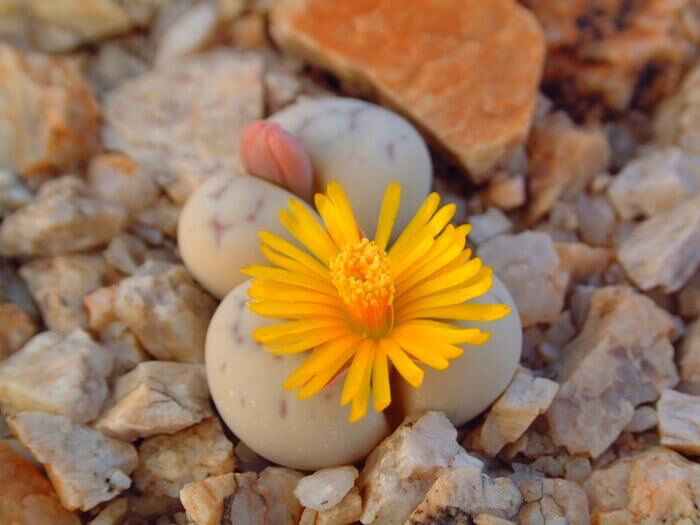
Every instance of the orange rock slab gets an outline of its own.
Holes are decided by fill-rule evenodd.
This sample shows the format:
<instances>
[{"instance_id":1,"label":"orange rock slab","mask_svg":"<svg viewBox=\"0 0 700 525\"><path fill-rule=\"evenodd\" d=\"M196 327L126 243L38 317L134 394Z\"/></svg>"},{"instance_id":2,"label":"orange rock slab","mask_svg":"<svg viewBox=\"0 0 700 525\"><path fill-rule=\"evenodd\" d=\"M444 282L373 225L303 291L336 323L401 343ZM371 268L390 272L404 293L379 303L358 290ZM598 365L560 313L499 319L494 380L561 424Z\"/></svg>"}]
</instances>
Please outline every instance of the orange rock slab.
<instances>
[{"instance_id":1,"label":"orange rock slab","mask_svg":"<svg viewBox=\"0 0 700 525\"><path fill-rule=\"evenodd\" d=\"M272 13L272 34L281 47L315 65L333 71L351 91L374 96L411 119L438 145L461 164L476 182L484 180L507 152L524 141L529 131L545 53L544 35L534 16L513 0L280 0Z\"/></svg>"},{"instance_id":2,"label":"orange rock slab","mask_svg":"<svg viewBox=\"0 0 700 525\"><path fill-rule=\"evenodd\" d=\"M62 507L49 481L40 474L37 469L0 439L0 523L4 525L80 525L80 521L74 513L68 511Z\"/></svg>"}]
</instances>

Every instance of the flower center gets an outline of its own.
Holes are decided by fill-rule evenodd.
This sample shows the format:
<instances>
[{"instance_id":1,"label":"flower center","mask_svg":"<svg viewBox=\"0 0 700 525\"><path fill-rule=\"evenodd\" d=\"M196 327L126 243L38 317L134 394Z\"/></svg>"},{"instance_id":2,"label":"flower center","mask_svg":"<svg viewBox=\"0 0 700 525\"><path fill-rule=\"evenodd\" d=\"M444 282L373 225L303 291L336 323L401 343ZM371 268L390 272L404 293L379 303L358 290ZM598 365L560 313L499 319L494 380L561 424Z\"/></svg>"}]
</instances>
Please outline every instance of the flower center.
<instances>
[{"instance_id":1,"label":"flower center","mask_svg":"<svg viewBox=\"0 0 700 525\"><path fill-rule=\"evenodd\" d=\"M389 258L383 250L377 247L373 241L364 238L355 245L347 246L330 261L331 279L346 308L347 315L354 330L363 337L380 338L390 330L393 324L393 313L394 285L391 275Z\"/></svg>"}]
</instances>

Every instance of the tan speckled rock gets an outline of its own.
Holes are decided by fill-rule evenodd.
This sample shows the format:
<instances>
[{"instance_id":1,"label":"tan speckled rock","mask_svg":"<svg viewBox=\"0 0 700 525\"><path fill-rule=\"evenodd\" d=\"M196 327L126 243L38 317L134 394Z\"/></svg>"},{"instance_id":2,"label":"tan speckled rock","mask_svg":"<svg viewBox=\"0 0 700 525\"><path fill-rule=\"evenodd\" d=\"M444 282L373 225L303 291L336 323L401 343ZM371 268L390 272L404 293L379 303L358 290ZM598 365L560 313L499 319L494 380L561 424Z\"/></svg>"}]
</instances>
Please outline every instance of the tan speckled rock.
<instances>
[{"instance_id":1,"label":"tan speckled rock","mask_svg":"<svg viewBox=\"0 0 700 525\"><path fill-rule=\"evenodd\" d=\"M101 287L107 279L110 269L101 255L66 255L49 258L35 259L21 267L19 273L26 282L30 292L41 312L43 320L49 329L66 333L76 328L89 329L88 314L83 302L87 295Z\"/></svg>"},{"instance_id":2,"label":"tan speckled rock","mask_svg":"<svg viewBox=\"0 0 700 525\"><path fill-rule=\"evenodd\" d=\"M0 170L0 216L5 217L23 206L27 205L33 199L33 194L16 174L12 172L4 170Z\"/></svg>"},{"instance_id":3,"label":"tan speckled rock","mask_svg":"<svg viewBox=\"0 0 700 525\"><path fill-rule=\"evenodd\" d=\"M2 303L0 306L0 362L22 348L29 339L36 334L38 327L33 317L15 303Z\"/></svg>"},{"instance_id":4,"label":"tan speckled rock","mask_svg":"<svg viewBox=\"0 0 700 525\"><path fill-rule=\"evenodd\" d=\"M235 459L233 453L233 446L223 433L221 426L216 418L211 418L172 435L156 436L144 440L138 448L139 462L133 474L134 486L142 494L149 497L165 496L171 498L178 498L181 490L187 483L204 480L209 477L232 472L235 466Z\"/></svg>"},{"instance_id":5,"label":"tan speckled rock","mask_svg":"<svg viewBox=\"0 0 700 525\"><path fill-rule=\"evenodd\" d=\"M655 114L653 123L655 139L662 145L677 145L689 154L700 155L700 105L698 101L698 93L700 93L700 67L695 66L684 78L680 88L675 93L660 104Z\"/></svg>"},{"instance_id":6,"label":"tan speckled rock","mask_svg":"<svg viewBox=\"0 0 700 525\"><path fill-rule=\"evenodd\" d=\"M0 227L0 253L5 256L39 256L63 254L87 250L105 244L124 227L127 217L125 209L119 205L98 200L88 195L87 188L81 179L73 176L64 176L44 184L33 201L6 218Z\"/></svg>"},{"instance_id":7,"label":"tan speckled rock","mask_svg":"<svg viewBox=\"0 0 700 525\"><path fill-rule=\"evenodd\" d=\"M689 461L669 449L657 447L617 461L610 466L594 472L584 485L589 498L593 523L608 524L658 524L662 523L689 524L700 522L700 465Z\"/></svg>"},{"instance_id":8,"label":"tan speckled rock","mask_svg":"<svg viewBox=\"0 0 700 525\"><path fill-rule=\"evenodd\" d=\"M3 80L0 91L0 168L26 173L48 170L65 170L86 159L96 150L99 144L99 109L90 87L77 70L68 62L61 58L38 54L21 54L7 44L0 44L0 76Z\"/></svg>"},{"instance_id":9,"label":"tan speckled rock","mask_svg":"<svg viewBox=\"0 0 700 525\"><path fill-rule=\"evenodd\" d=\"M155 61L156 67L161 67L165 64L179 61L195 53L211 40L220 22L220 10L217 2L209 1L194 4L176 17L161 34L158 39ZM243 7L242 2L238 3Z\"/></svg>"},{"instance_id":10,"label":"tan speckled rock","mask_svg":"<svg viewBox=\"0 0 700 525\"><path fill-rule=\"evenodd\" d=\"M281 467L266 467L259 475L257 483L258 489L263 496L267 507L267 516L271 523L283 525L297 525L302 513L302 507L294 494L294 490L303 475L295 470Z\"/></svg>"},{"instance_id":11,"label":"tan speckled rock","mask_svg":"<svg viewBox=\"0 0 700 525\"><path fill-rule=\"evenodd\" d=\"M407 520L405 525L428 525L436 523L469 523L470 518L483 514L507 519L515 517L522 503L522 497L516 485L508 478L491 478L483 473L479 467L469 465L448 470L438 477L422 501Z\"/></svg>"},{"instance_id":12,"label":"tan speckled rock","mask_svg":"<svg viewBox=\"0 0 700 525\"><path fill-rule=\"evenodd\" d=\"M679 386L679 390L696 395L700 395L700 319L688 325L680 349L680 368L681 382Z\"/></svg>"},{"instance_id":13,"label":"tan speckled rock","mask_svg":"<svg viewBox=\"0 0 700 525\"><path fill-rule=\"evenodd\" d=\"M319 511L329 510L337 505L353 487L359 474L356 468L351 466L322 469L300 480L294 491L296 497L304 507Z\"/></svg>"},{"instance_id":14,"label":"tan speckled rock","mask_svg":"<svg viewBox=\"0 0 700 525\"><path fill-rule=\"evenodd\" d=\"M533 16L512 0L476 1L432 1L401 6L391 0L374 0L369 3L346 2L339 4L332 0L286 0L277 3L272 13L272 32L276 41L286 50L335 73L353 89L374 94L411 118L467 169L475 180L481 180L508 151L523 142L529 130L544 56L544 39L540 28ZM444 37L436 40L436 30Z\"/></svg>"},{"instance_id":15,"label":"tan speckled rock","mask_svg":"<svg viewBox=\"0 0 700 525\"><path fill-rule=\"evenodd\" d=\"M528 146L530 154L529 190L532 197L528 212L529 219L534 222L547 214L560 196L571 198L586 188L593 177L606 169L610 159L610 148L606 137L601 129L592 129L575 126L566 113L559 111L542 118L534 125Z\"/></svg>"},{"instance_id":16,"label":"tan speckled rock","mask_svg":"<svg viewBox=\"0 0 700 525\"><path fill-rule=\"evenodd\" d=\"M91 329L97 331L101 330L110 324L118 320L114 311L114 300L116 295L117 285L102 286L84 296L82 301L88 316L88 324Z\"/></svg>"},{"instance_id":17,"label":"tan speckled rock","mask_svg":"<svg viewBox=\"0 0 700 525\"><path fill-rule=\"evenodd\" d=\"M621 245L618 250L618 260L634 283L644 291L659 287L667 293L677 291L690 279L700 264L700 194L663 213L659 213L639 224Z\"/></svg>"},{"instance_id":18,"label":"tan speckled rock","mask_svg":"<svg viewBox=\"0 0 700 525\"><path fill-rule=\"evenodd\" d=\"M361 521L366 524L380 525L398 523L403 523L427 494L433 484L443 472L462 467L472 467L480 473L482 463L468 454L456 441L457 432L444 414L437 412L428 412L420 417L408 418L394 432L374 449L367 459L359 481L360 488L364 493L364 506Z\"/></svg>"},{"instance_id":19,"label":"tan speckled rock","mask_svg":"<svg viewBox=\"0 0 700 525\"><path fill-rule=\"evenodd\" d=\"M617 111L625 110L629 106L650 106L672 92L684 70L695 57L695 48L700 37L697 27L699 17L698 6L691 0L655 0L629 3L625 0L614 0L593 3L585 0L573 0L561 3L548 0L525 0L525 4L531 8L542 24L547 37L548 51L544 82L547 87L553 87L566 106L582 117L591 104L601 104Z\"/></svg>"},{"instance_id":20,"label":"tan speckled rock","mask_svg":"<svg viewBox=\"0 0 700 525\"><path fill-rule=\"evenodd\" d=\"M108 435L129 441L158 434L171 434L195 424L212 415L209 403L209 394L203 365L157 361L148 361L137 365L133 370L116 381L113 394L115 405L102 415L94 427Z\"/></svg>"},{"instance_id":21,"label":"tan speckled rock","mask_svg":"<svg viewBox=\"0 0 700 525\"><path fill-rule=\"evenodd\" d=\"M605 287L597 290L593 295L587 319L581 333L562 351L562 358L555 364L556 378L560 388L546 415L555 444L565 446L571 454L587 454L595 458L603 453L631 420L636 406L656 400L664 388L672 387L679 381L673 359L673 348L669 340L673 333L674 325L670 316L654 304L652 300L625 287Z\"/></svg>"},{"instance_id":22,"label":"tan speckled rock","mask_svg":"<svg viewBox=\"0 0 700 525\"><path fill-rule=\"evenodd\" d=\"M132 160L125 155L114 153L102 154L92 158L87 169L87 180L90 193L100 200L115 203L122 206L132 214L146 207L156 199L159 193L159 189L151 177Z\"/></svg>"},{"instance_id":23,"label":"tan speckled rock","mask_svg":"<svg viewBox=\"0 0 700 525\"><path fill-rule=\"evenodd\" d=\"M27 0L27 13L32 29L32 37L35 45L45 51L54 52L69 51L86 42L92 42L129 31L132 27L132 23L121 2L113 0L90 0L89 4L67 0L62 0L47 2L40 0Z\"/></svg>"},{"instance_id":24,"label":"tan speckled rock","mask_svg":"<svg viewBox=\"0 0 700 525\"><path fill-rule=\"evenodd\" d=\"M207 326L215 308L215 302L194 283L183 266L162 262L149 261L142 266L136 274L120 282L115 301L115 310L119 318L138 338L147 350L158 359L195 363L203 361L204 343Z\"/></svg>"},{"instance_id":25,"label":"tan speckled rock","mask_svg":"<svg viewBox=\"0 0 700 525\"><path fill-rule=\"evenodd\" d=\"M591 523L588 506L588 500L586 494L580 486L576 483L562 479L534 479L523 481L519 486L523 498L524 504L518 515L519 523L523 525L535 525L561 523L569 525L587 525Z\"/></svg>"},{"instance_id":26,"label":"tan speckled rock","mask_svg":"<svg viewBox=\"0 0 700 525\"><path fill-rule=\"evenodd\" d=\"M109 351L97 344L83 331L77 330L65 335L54 332L43 332L35 336L19 351L0 363L0 405L4 413L9 415L28 410L38 410L51 413L67 415L77 422L83 423L91 421L97 417L108 394L107 378L113 367L113 357Z\"/></svg>"},{"instance_id":27,"label":"tan speckled rock","mask_svg":"<svg viewBox=\"0 0 700 525\"><path fill-rule=\"evenodd\" d=\"M219 525L223 516L224 500L236 490L237 484L233 473L228 473L185 484L180 493L180 499L187 513L187 517L197 525Z\"/></svg>"},{"instance_id":28,"label":"tan speckled rock","mask_svg":"<svg viewBox=\"0 0 700 525\"><path fill-rule=\"evenodd\" d=\"M238 144L240 130L252 120L261 118L263 109L262 64L259 58L231 50L209 53L193 59L172 64L123 82L106 95L103 107L106 124L103 129L104 142L111 149L125 152L144 169L153 174L176 203L182 204L194 189L209 176L224 173L235 173L239 167Z\"/></svg>"},{"instance_id":29,"label":"tan speckled rock","mask_svg":"<svg viewBox=\"0 0 700 525\"><path fill-rule=\"evenodd\" d=\"M559 386L556 382L543 378L535 378L528 370L522 369L516 373L507 389L490 409L483 424L475 432L473 444L479 449L484 451L490 456L495 456L507 444L512 443L519 439L536 418L547 410L558 390Z\"/></svg>"},{"instance_id":30,"label":"tan speckled rock","mask_svg":"<svg viewBox=\"0 0 700 525\"><path fill-rule=\"evenodd\" d=\"M569 274L573 282L577 283L584 282L588 282L593 278L600 277L614 260L614 252L608 248L594 247L585 243L575 242L555 242L555 249L559 257L561 270Z\"/></svg>"},{"instance_id":31,"label":"tan speckled rock","mask_svg":"<svg viewBox=\"0 0 700 525\"><path fill-rule=\"evenodd\" d=\"M13 432L45 467L63 505L70 510L89 510L99 503L110 500L132 484L129 475L136 466L137 460L136 450L126 442L106 437L92 428L72 422L69 418L40 412L23 412L11 418L8 422Z\"/></svg>"},{"instance_id":32,"label":"tan speckled rock","mask_svg":"<svg viewBox=\"0 0 700 525\"><path fill-rule=\"evenodd\" d=\"M628 163L613 179L608 187L607 194L620 217L626 221L640 216L649 217L671 209L693 194L700 191L700 157L685 154L683 150L677 147L670 147L661 149L651 149L645 152L638 158Z\"/></svg>"},{"instance_id":33,"label":"tan speckled rock","mask_svg":"<svg viewBox=\"0 0 700 525\"><path fill-rule=\"evenodd\" d=\"M314 525L347 525L356 523L360 520L362 513L362 499L357 488L353 487L348 493L337 505L330 509L316 513L316 517ZM317 512L306 508L304 512L308 511Z\"/></svg>"},{"instance_id":34,"label":"tan speckled rock","mask_svg":"<svg viewBox=\"0 0 700 525\"><path fill-rule=\"evenodd\" d=\"M100 331L98 337L100 344L109 350L114 357L114 365L112 373L113 378L119 377L133 368L139 363L147 360L151 358L145 350L136 337L123 323L118 321L110 324Z\"/></svg>"},{"instance_id":35,"label":"tan speckled rock","mask_svg":"<svg viewBox=\"0 0 700 525\"><path fill-rule=\"evenodd\" d=\"M563 306L565 293L569 278L568 274L560 269L560 260L550 236L545 233L527 231L516 235L501 235L493 238L480 245L477 253L484 263L493 268L494 272L503 282L513 297L520 313L522 323L525 327L541 322L555 322Z\"/></svg>"},{"instance_id":36,"label":"tan speckled rock","mask_svg":"<svg viewBox=\"0 0 700 525\"><path fill-rule=\"evenodd\" d=\"M128 511L128 499L123 497L111 501L111 502L104 507L94 519L90 521L88 525L123 525L125 519Z\"/></svg>"},{"instance_id":37,"label":"tan speckled rock","mask_svg":"<svg viewBox=\"0 0 700 525\"><path fill-rule=\"evenodd\" d=\"M700 396L686 394L667 389L663 391L657 405L660 438L661 444L686 454L695 456L700 455Z\"/></svg>"},{"instance_id":38,"label":"tan speckled rock","mask_svg":"<svg viewBox=\"0 0 700 525\"><path fill-rule=\"evenodd\" d=\"M37 525L41 524L62 525L80 525L81 521L75 514L64 509L60 503L53 488L43 475L30 463L13 450L4 440L0 440L0 523L14 525Z\"/></svg>"}]
</instances>

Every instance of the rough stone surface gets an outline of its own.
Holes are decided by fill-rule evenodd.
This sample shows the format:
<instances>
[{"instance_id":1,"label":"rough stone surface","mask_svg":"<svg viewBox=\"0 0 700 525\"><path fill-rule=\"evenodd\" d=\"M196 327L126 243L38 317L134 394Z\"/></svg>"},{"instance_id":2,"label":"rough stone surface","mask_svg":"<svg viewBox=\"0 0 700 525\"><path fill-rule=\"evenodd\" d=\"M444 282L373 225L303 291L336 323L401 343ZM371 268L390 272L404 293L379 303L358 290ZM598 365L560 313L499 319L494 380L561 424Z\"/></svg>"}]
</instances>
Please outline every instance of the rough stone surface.
<instances>
[{"instance_id":1,"label":"rough stone surface","mask_svg":"<svg viewBox=\"0 0 700 525\"><path fill-rule=\"evenodd\" d=\"M560 111L551 114L535 123L528 145L530 152L529 190L532 197L528 212L529 220L535 221L547 214L560 196L571 198L586 188L593 177L606 169L610 160L610 148L606 137L602 130L575 126L566 113Z\"/></svg>"},{"instance_id":2,"label":"rough stone surface","mask_svg":"<svg viewBox=\"0 0 700 525\"><path fill-rule=\"evenodd\" d=\"M257 483L258 490L264 498L267 509L267 515L271 522L283 525L297 525L302 513L302 507L294 494L294 490L304 475L294 470L281 467L266 467L259 475Z\"/></svg>"},{"instance_id":3,"label":"rough stone surface","mask_svg":"<svg viewBox=\"0 0 700 525\"><path fill-rule=\"evenodd\" d=\"M117 285L110 285L101 287L89 293L83 297L83 304L87 313L89 327L93 330L99 331L114 322L118 321L114 308L114 300L116 295Z\"/></svg>"},{"instance_id":4,"label":"rough stone surface","mask_svg":"<svg viewBox=\"0 0 700 525\"><path fill-rule=\"evenodd\" d=\"M131 370L139 363L147 360L151 358L142 346L134 334L122 323L118 321L108 325L98 333L98 337L100 344L109 350L112 354L114 358L114 365L111 377L116 378Z\"/></svg>"},{"instance_id":5,"label":"rough stone surface","mask_svg":"<svg viewBox=\"0 0 700 525\"><path fill-rule=\"evenodd\" d=\"M106 437L99 432L89 427L75 423L67 417L48 414L40 412L23 412L9 419L8 423L13 432L20 440L45 467L64 507L70 510L89 510L99 503L110 500L132 484L129 475L136 466L137 458L136 450L129 444L122 441Z\"/></svg>"},{"instance_id":6,"label":"rough stone surface","mask_svg":"<svg viewBox=\"0 0 700 525\"><path fill-rule=\"evenodd\" d=\"M512 0L497 0L490 2L433 1L401 7L390 0L375 0L367 4L348 2L340 5L332 0L287 0L277 3L272 14L272 33L277 42L286 50L335 73L354 90L373 93L411 118L467 169L475 180L480 180L512 149L523 142L530 127L544 55L544 39L540 28L531 14ZM433 28L438 28L444 38L436 40Z\"/></svg>"},{"instance_id":7,"label":"rough stone surface","mask_svg":"<svg viewBox=\"0 0 700 525\"><path fill-rule=\"evenodd\" d=\"M219 525L223 516L224 500L236 490L237 484L233 473L227 473L198 481L187 483L180 492L180 499L186 511L188 519L192 521L197 525Z\"/></svg>"},{"instance_id":8,"label":"rough stone surface","mask_svg":"<svg viewBox=\"0 0 700 525\"><path fill-rule=\"evenodd\" d=\"M203 365L155 361L148 361L137 365L135 369L118 379L115 384L113 394L115 405L102 415L95 425L97 429L108 435L129 441L158 434L171 434L195 424L212 415L209 403L209 394Z\"/></svg>"},{"instance_id":9,"label":"rough stone surface","mask_svg":"<svg viewBox=\"0 0 700 525\"><path fill-rule=\"evenodd\" d=\"M657 213L669 210L700 190L700 157L685 154L679 147L669 147L661 149L651 149L629 163L614 177L607 190L607 194L621 219L628 220L640 217L651 217Z\"/></svg>"},{"instance_id":10,"label":"rough stone surface","mask_svg":"<svg viewBox=\"0 0 700 525\"><path fill-rule=\"evenodd\" d=\"M90 87L77 70L68 62L61 58L38 54L22 54L6 44L0 43L0 76L3 80L0 91L0 168L25 173L30 173L48 170L65 170L84 160L96 150L99 144L99 109Z\"/></svg>"},{"instance_id":11,"label":"rough stone surface","mask_svg":"<svg viewBox=\"0 0 700 525\"><path fill-rule=\"evenodd\" d=\"M674 325L670 316L654 304L652 300L625 287L602 287L593 294L588 316L581 332L562 352L562 357L555 365L556 379L560 384L560 388L546 415L555 444L564 446L573 454L587 454L595 458L603 453L631 420L636 406L656 400L664 388L672 387L679 381L673 359L673 348L669 340L673 333Z\"/></svg>"},{"instance_id":12,"label":"rough stone surface","mask_svg":"<svg viewBox=\"0 0 700 525\"><path fill-rule=\"evenodd\" d=\"M5 219L0 227L0 254L7 256L42 256L63 254L91 249L108 243L125 225L127 217L124 208L115 204L94 199L87 194L87 189L82 180L74 176L65 176L44 184L34 200L26 206L19 209Z\"/></svg>"},{"instance_id":13,"label":"rough stone surface","mask_svg":"<svg viewBox=\"0 0 700 525\"><path fill-rule=\"evenodd\" d=\"M576 483L562 479L535 479L523 481L519 486L524 502L518 516L519 523L523 525L534 525L564 523L571 525L587 525L591 523L589 513L587 496L583 489Z\"/></svg>"},{"instance_id":14,"label":"rough stone surface","mask_svg":"<svg viewBox=\"0 0 700 525\"><path fill-rule=\"evenodd\" d=\"M518 371L505 391L493 405L488 413L484 422L474 433L473 442L479 449L484 451L490 456L495 456L507 444L517 441L537 417L548 409L558 390L558 384L548 379L535 377L528 371L523 369Z\"/></svg>"},{"instance_id":15,"label":"rough stone surface","mask_svg":"<svg viewBox=\"0 0 700 525\"><path fill-rule=\"evenodd\" d=\"M316 513L315 525L347 525L355 523L359 521L362 514L362 499L357 488L353 487L343 499L333 508Z\"/></svg>"},{"instance_id":16,"label":"rough stone surface","mask_svg":"<svg viewBox=\"0 0 700 525\"><path fill-rule=\"evenodd\" d=\"M135 162L125 155L113 153L99 155L92 158L88 166L87 175L87 182L90 193L100 200L120 205L132 214L145 208L155 200L159 194L159 189L151 176L138 166Z\"/></svg>"},{"instance_id":17,"label":"rough stone surface","mask_svg":"<svg viewBox=\"0 0 700 525\"><path fill-rule=\"evenodd\" d=\"M106 378L112 370L113 358L110 352L96 343L83 331L77 330L67 334L52 332L43 332L35 336L18 352L0 363L0 406L4 414L12 415L22 411L36 410L69 416L75 421L82 423L91 421L97 417L108 394Z\"/></svg>"},{"instance_id":18,"label":"rough stone surface","mask_svg":"<svg viewBox=\"0 0 700 525\"><path fill-rule=\"evenodd\" d=\"M2 303L0 306L0 361L21 349L30 338L35 335L38 329L37 325L33 317L15 303Z\"/></svg>"},{"instance_id":19,"label":"rough stone surface","mask_svg":"<svg viewBox=\"0 0 700 525\"><path fill-rule=\"evenodd\" d=\"M602 276L614 259L614 255L613 251L607 248L593 247L585 243L573 242L555 243L555 248L560 260L560 268L569 274L573 282L577 283L588 282L597 277Z\"/></svg>"},{"instance_id":20,"label":"rough stone surface","mask_svg":"<svg viewBox=\"0 0 700 525\"><path fill-rule=\"evenodd\" d=\"M349 466L322 469L300 480L295 489L294 494L303 506L320 512L333 508L342 500L353 487L358 476L357 468Z\"/></svg>"},{"instance_id":21,"label":"rough stone surface","mask_svg":"<svg viewBox=\"0 0 700 525\"><path fill-rule=\"evenodd\" d=\"M700 455L700 396L686 394L672 390L664 390L657 404L660 440L662 445L693 456Z\"/></svg>"},{"instance_id":22,"label":"rough stone surface","mask_svg":"<svg viewBox=\"0 0 700 525\"><path fill-rule=\"evenodd\" d=\"M679 90L660 104L656 112L653 123L654 131L654 137L660 145L677 145L690 154L700 155L700 104L698 100L698 93L700 93L700 67L695 66L685 77Z\"/></svg>"},{"instance_id":23,"label":"rough stone surface","mask_svg":"<svg viewBox=\"0 0 700 525\"><path fill-rule=\"evenodd\" d=\"M560 261L550 236L545 233L528 231L515 235L500 235L489 240L479 246L478 255L495 273L504 283L513 297L520 313L522 323L525 327L541 322L555 322L563 307L565 290L569 279L568 274L560 270Z\"/></svg>"},{"instance_id":24,"label":"rough stone surface","mask_svg":"<svg viewBox=\"0 0 700 525\"><path fill-rule=\"evenodd\" d=\"M489 208L485 213L476 215L469 216L467 221L472 227L469 236L469 240L478 246L482 243L498 235L510 232L513 226L511 221L499 208Z\"/></svg>"},{"instance_id":25,"label":"rough stone surface","mask_svg":"<svg viewBox=\"0 0 700 525\"><path fill-rule=\"evenodd\" d=\"M414 509L426 495L435 481L447 469L470 466L481 467L481 462L467 454L465 450L456 442L456 431L444 414L437 412L427 412L421 417L408 419L391 435L379 444L369 456L360 475L359 486L364 492L364 507L361 519L362 523L385 524L402 522L410 516Z\"/></svg>"},{"instance_id":26,"label":"rough stone surface","mask_svg":"<svg viewBox=\"0 0 700 525\"><path fill-rule=\"evenodd\" d=\"M678 389L691 394L700 395L700 319L688 325L680 349L680 370L681 382Z\"/></svg>"},{"instance_id":27,"label":"rough stone surface","mask_svg":"<svg viewBox=\"0 0 700 525\"><path fill-rule=\"evenodd\" d=\"M0 216L5 217L30 202L33 197L31 192L15 173L4 170L0 170Z\"/></svg>"},{"instance_id":28,"label":"rough stone surface","mask_svg":"<svg viewBox=\"0 0 700 525\"><path fill-rule=\"evenodd\" d=\"M26 282L30 292L41 312L44 322L49 329L65 333L77 328L87 329L91 325L88 321L88 314L83 302L87 295L101 287L108 278L110 268L101 255L66 255L49 258L35 259L21 267L19 273Z\"/></svg>"},{"instance_id":29,"label":"rough stone surface","mask_svg":"<svg viewBox=\"0 0 700 525\"><path fill-rule=\"evenodd\" d=\"M684 316L689 317L700 317L700 269L695 274L685 285L677 295L679 313Z\"/></svg>"},{"instance_id":30,"label":"rough stone surface","mask_svg":"<svg viewBox=\"0 0 700 525\"><path fill-rule=\"evenodd\" d=\"M123 497L113 500L103 508L95 518L89 522L89 525L123 525L128 512L128 499Z\"/></svg>"},{"instance_id":31,"label":"rough stone surface","mask_svg":"<svg viewBox=\"0 0 700 525\"><path fill-rule=\"evenodd\" d=\"M700 523L700 465L690 462L678 454L665 448L657 447L619 460L608 467L595 471L583 486L588 494L593 523L608 524L661 524L665 523L682 524Z\"/></svg>"},{"instance_id":32,"label":"rough stone surface","mask_svg":"<svg viewBox=\"0 0 700 525\"><path fill-rule=\"evenodd\" d=\"M11 448L4 440L0 440L0 523L12 525L80 525L81 521L75 514L64 509L58 499L52 486L34 466Z\"/></svg>"},{"instance_id":33,"label":"rough stone surface","mask_svg":"<svg viewBox=\"0 0 700 525\"><path fill-rule=\"evenodd\" d=\"M176 203L182 204L197 185L211 175L236 172L239 166L238 145L240 130L250 122L263 116L262 64L259 58L234 51L219 51L186 61L180 61L121 83L106 95L103 108L106 123L103 129L103 140L108 148L126 153L148 172L152 173Z\"/></svg>"},{"instance_id":34,"label":"rough stone surface","mask_svg":"<svg viewBox=\"0 0 700 525\"><path fill-rule=\"evenodd\" d=\"M115 311L120 319L138 338L149 353L162 360L171 360L194 363L203 361L204 341L208 324L216 305L215 301L195 284L183 266L160 262L149 261L141 267L135 275L120 282L115 301Z\"/></svg>"},{"instance_id":35,"label":"rough stone surface","mask_svg":"<svg viewBox=\"0 0 700 525\"><path fill-rule=\"evenodd\" d=\"M700 194L663 213L659 213L639 224L619 247L617 257L625 271L638 287L644 290L659 287L666 292L678 291L691 277L700 263Z\"/></svg>"},{"instance_id":36,"label":"rough stone surface","mask_svg":"<svg viewBox=\"0 0 700 525\"><path fill-rule=\"evenodd\" d=\"M515 517L522 503L522 497L516 485L509 478L500 478L492 479L475 466L466 466L448 470L438 477L423 500L412 513L406 524L411 525L442 523L469 523L469 518L484 514L506 519Z\"/></svg>"},{"instance_id":37,"label":"rough stone surface","mask_svg":"<svg viewBox=\"0 0 700 525\"><path fill-rule=\"evenodd\" d=\"M691 0L674 1L658 0L630 3L624 0L616 0L594 3L581 0L562 3L545 0L527 0L523 2L532 9L541 23L547 36L548 53L544 87L578 116L583 116L591 106L603 105L614 110L623 110L630 106L649 106L672 92L681 74L695 54L695 46L700 38L697 28L698 8Z\"/></svg>"},{"instance_id":38,"label":"rough stone surface","mask_svg":"<svg viewBox=\"0 0 700 525\"><path fill-rule=\"evenodd\" d=\"M156 436L145 439L138 448L139 462L133 475L135 488L147 497L161 497L178 498L180 491L187 483L204 480L208 477L232 472L235 466L235 459L233 453L233 446L224 435L220 424L216 418L211 418L172 435Z\"/></svg>"},{"instance_id":39,"label":"rough stone surface","mask_svg":"<svg viewBox=\"0 0 700 525\"><path fill-rule=\"evenodd\" d=\"M646 405L636 408L632 418L624 429L627 432L631 432L635 433L647 431L657 426L658 422L659 422L657 410L650 406Z\"/></svg>"}]
</instances>

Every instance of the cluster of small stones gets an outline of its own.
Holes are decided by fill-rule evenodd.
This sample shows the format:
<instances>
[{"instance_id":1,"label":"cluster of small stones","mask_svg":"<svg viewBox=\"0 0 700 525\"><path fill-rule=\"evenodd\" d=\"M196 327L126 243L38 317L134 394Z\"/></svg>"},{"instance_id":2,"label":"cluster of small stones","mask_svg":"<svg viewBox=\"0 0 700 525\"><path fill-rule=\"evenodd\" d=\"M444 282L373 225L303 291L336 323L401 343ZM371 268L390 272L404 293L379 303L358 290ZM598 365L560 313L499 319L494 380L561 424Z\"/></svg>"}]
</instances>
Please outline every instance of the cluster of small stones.
<instances>
[{"instance_id":1,"label":"cluster of small stones","mask_svg":"<svg viewBox=\"0 0 700 525\"><path fill-rule=\"evenodd\" d=\"M545 47L549 57L541 85L517 85L517 118L499 120L499 103L470 109L468 128L493 130L491 135L456 138L438 126L447 116L431 106L436 82L387 83L380 60L372 65L378 84L362 76L355 49L326 47L328 35L308 35L298 12L265 0L148 1L112 0L48 2L29 0L4 2L0 30L0 518L0 523L77 525L408 524L700 523L700 386L700 66L693 70L700 35L697 8L691 1L610 2L593 10L555 8L546 0L460 3L459 10L477 9L486 26L492 17L528 37L505 39L542 66ZM225 431L212 406L202 363L205 331L218 302L198 285L179 260L175 229L183 200L203 179L238 167L237 136L242 127L303 97L339 93L292 53L339 76L352 92L348 76L420 125L435 146L436 189L458 206L458 219L471 222L473 248L507 285L520 310L524 327L522 362L509 387L487 412L464 428L456 429L442 413L433 412L405 421L361 463L306 473L271 465ZM498 68L476 57L481 93L502 93ZM381 25L388 4L378 0L371 27L396 44L396 24ZM290 2L323 15L328 1ZM455 31L452 18L444 18L446 30ZM442 159L462 159L459 168ZM449 60L461 59L458 45Z\"/></svg>"}]
</instances>

